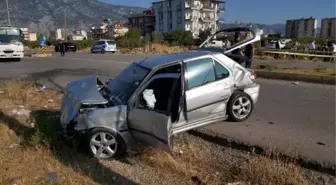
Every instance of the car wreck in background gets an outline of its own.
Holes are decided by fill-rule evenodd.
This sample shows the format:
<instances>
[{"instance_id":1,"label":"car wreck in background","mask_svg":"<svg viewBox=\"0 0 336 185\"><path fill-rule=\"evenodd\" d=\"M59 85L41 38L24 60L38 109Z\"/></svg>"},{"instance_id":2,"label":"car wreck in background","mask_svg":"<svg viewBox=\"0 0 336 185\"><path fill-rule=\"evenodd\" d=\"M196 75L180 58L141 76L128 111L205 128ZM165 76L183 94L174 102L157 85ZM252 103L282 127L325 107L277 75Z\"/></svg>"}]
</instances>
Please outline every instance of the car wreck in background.
<instances>
[{"instance_id":1,"label":"car wreck in background","mask_svg":"<svg viewBox=\"0 0 336 185\"><path fill-rule=\"evenodd\" d=\"M211 51L206 49L151 57L135 62L130 65L114 78L103 84L96 75L68 83L64 96L61 109L61 123L65 136L70 136L76 133L82 134L87 138L86 145L95 157L105 159L118 157L127 149L139 142L170 151L173 147L172 136L176 134L224 120L239 122L246 120L251 114L258 99L260 86L256 83L254 74L226 56L226 52L255 41L255 37L246 42L234 45L230 48L226 48L223 52Z\"/></svg>"}]
</instances>

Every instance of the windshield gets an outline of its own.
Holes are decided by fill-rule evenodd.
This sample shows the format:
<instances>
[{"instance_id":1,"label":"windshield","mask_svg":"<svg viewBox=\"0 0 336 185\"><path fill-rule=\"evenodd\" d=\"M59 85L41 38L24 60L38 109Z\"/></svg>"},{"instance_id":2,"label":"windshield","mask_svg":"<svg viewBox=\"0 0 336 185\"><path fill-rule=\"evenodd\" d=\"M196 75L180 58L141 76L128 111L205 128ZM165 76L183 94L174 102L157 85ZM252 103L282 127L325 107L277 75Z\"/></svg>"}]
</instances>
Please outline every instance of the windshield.
<instances>
[{"instance_id":1,"label":"windshield","mask_svg":"<svg viewBox=\"0 0 336 185\"><path fill-rule=\"evenodd\" d=\"M114 45L116 43L113 41L108 41L106 42L110 45Z\"/></svg>"},{"instance_id":2,"label":"windshield","mask_svg":"<svg viewBox=\"0 0 336 185\"><path fill-rule=\"evenodd\" d=\"M20 41L21 39L20 31L19 29L11 28L0 28L0 43L9 43L13 41Z\"/></svg>"},{"instance_id":3,"label":"windshield","mask_svg":"<svg viewBox=\"0 0 336 185\"><path fill-rule=\"evenodd\" d=\"M123 103L124 104L126 104L128 100L150 71L149 69L144 68L139 65L135 63L134 63L125 69L118 75L112 80L110 80L107 86L107 88L111 91L112 97L117 99Z\"/></svg>"}]
</instances>

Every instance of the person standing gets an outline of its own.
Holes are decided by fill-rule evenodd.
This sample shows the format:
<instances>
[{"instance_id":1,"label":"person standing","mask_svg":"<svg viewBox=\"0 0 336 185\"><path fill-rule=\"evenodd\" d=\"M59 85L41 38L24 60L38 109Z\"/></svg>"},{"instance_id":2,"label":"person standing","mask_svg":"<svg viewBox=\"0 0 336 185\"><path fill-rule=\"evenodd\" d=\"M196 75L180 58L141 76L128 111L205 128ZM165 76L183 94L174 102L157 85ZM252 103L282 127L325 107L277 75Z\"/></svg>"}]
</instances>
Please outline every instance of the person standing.
<instances>
[{"instance_id":1,"label":"person standing","mask_svg":"<svg viewBox=\"0 0 336 185\"><path fill-rule=\"evenodd\" d=\"M65 54L65 44L61 41L59 45L59 50L61 53L62 58Z\"/></svg>"},{"instance_id":2,"label":"person standing","mask_svg":"<svg viewBox=\"0 0 336 185\"><path fill-rule=\"evenodd\" d=\"M251 44L249 44L245 47L245 51L244 53L247 58L248 58L245 62L245 68L251 69L252 67L252 61L254 53L254 46L252 42Z\"/></svg>"}]
</instances>

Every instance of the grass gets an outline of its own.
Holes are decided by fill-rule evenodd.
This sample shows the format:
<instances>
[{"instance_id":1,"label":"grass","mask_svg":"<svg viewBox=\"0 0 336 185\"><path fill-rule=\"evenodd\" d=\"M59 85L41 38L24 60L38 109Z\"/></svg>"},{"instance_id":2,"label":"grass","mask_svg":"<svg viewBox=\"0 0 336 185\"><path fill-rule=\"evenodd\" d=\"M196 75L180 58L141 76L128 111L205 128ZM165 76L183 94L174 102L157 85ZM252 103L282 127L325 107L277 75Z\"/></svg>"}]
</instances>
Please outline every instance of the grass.
<instances>
[{"instance_id":1,"label":"grass","mask_svg":"<svg viewBox=\"0 0 336 185\"><path fill-rule=\"evenodd\" d=\"M336 76L336 72L335 68L321 68L323 67L310 69L295 68L297 67L289 68L280 68L276 66L272 65L259 65L254 68L254 69L259 70L277 72L294 73L301 74L320 75L332 76Z\"/></svg>"},{"instance_id":2,"label":"grass","mask_svg":"<svg viewBox=\"0 0 336 185\"><path fill-rule=\"evenodd\" d=\"M188 134L183 134L174 138L175 153L167 153L161 150L145 147L140 147L130 151L126 159L134 160L133 164L129 165L121 161L100 161L90 157L60 140L57 136L59 113L59 104L61 100L62 94L53 91L41 92L32 82L18 81L7 81L0 84L0 182L24 185L37 184L52 184L48 176L51 172L57 174L57 184L135 184L134 182L141 184L168 184L179 182L179 184L226 184L223 182L232 182L239 181L262 185L266 184L281 185L303 185L310 184L301 173L299 168L295 164L278 159L274 160L264 156L256 156L238 152L234 153ZM23 106L33 112L28 116L22 116L12 115L12 109ZM157 177L161 182L151 182Z\"/></svg>"}]
</instances>

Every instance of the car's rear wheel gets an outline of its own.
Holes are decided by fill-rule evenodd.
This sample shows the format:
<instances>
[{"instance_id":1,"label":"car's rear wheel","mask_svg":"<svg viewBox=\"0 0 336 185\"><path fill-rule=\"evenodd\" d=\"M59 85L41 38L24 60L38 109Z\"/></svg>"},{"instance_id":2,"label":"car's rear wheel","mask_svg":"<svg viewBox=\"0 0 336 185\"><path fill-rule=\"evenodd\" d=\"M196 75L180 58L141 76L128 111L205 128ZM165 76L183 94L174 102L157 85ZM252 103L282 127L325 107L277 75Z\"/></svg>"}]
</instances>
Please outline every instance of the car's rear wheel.
<instances>
[{"instance_id":1,"label":"car's rear wheel","mask_svg":"<svg viewBox=\"0 0 336 185\"><path fill-rule=\"evenodd\" d=\"M97 158L106 159L114 159L120 157L125 151L125 145L121 137L114 132L110 130L102 128L98 128L91 130L88 134L88 140L89 150L92 155Z\"/></svg>"},{"instance_id":2,"label":"car's rear wheel","mask_svg":"<svg viewBox=\"0 0 336 185\"><path fill-rule=\"evenodd\" d=\"M252 98L246 93L241 91L237 91L233 93L229 101L227 107L228 105L227 111L229 121L240 122L244 121L249 118L252 112L254 107Z\"/></svg>"}]
</instances>

